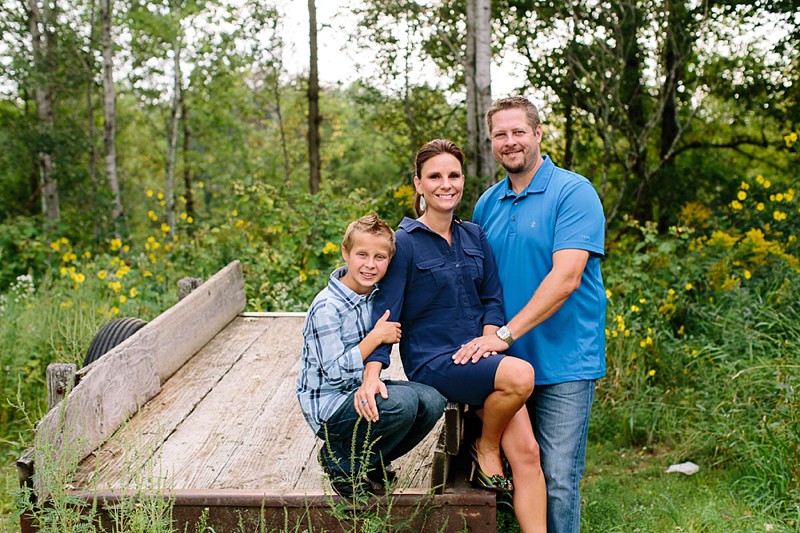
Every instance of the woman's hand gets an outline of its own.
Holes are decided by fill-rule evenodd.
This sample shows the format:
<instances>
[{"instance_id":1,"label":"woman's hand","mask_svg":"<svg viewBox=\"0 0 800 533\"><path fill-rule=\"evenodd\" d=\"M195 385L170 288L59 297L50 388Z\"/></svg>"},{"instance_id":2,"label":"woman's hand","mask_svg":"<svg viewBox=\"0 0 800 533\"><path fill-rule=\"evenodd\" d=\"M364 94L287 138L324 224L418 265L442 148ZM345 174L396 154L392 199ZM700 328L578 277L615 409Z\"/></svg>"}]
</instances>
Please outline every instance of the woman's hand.
<instances>
[{"instance_id":1,"label":"woman's hand","mask_svg":"<svg viewBox=\"0 0 800 533\"><path fill-rule=\"evenodd\" d=\"M472 340L463 345L452 357L455 364L465 364L470 361L474 363L483 358L491 355L495 355L499 352L503 352L509 348L508 344L495 335L492 334L479 337Z\"/></svg>"}]
</instances>

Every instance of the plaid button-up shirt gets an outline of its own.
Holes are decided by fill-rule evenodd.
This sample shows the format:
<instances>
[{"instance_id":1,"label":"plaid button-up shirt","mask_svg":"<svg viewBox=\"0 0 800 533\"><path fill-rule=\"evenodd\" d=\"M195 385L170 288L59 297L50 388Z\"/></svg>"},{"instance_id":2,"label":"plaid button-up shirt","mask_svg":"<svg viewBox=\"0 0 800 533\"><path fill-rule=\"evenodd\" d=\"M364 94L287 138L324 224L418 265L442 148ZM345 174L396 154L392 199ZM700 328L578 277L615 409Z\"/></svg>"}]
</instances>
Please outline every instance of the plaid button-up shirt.
<instances>
[{"instance_id":1,"label":"plaid button-up shirt","mask_svg":"<svg viewBox=\"0 0 800 533\"><path fill-rule=\"evenodd\" d=\"M308 310L303 329L304 341L301 358L301 367L297 381L296 393L305 419L316 435L322 426L336 411L353 391L362 384L364 365L358 344L372 328L371 316L372 302L377 291L377 286L367 295L359 295L344 285L339 279L348 271L345 265L331 274L328 286L317 295Z\"/></svg>"}]
</instances>

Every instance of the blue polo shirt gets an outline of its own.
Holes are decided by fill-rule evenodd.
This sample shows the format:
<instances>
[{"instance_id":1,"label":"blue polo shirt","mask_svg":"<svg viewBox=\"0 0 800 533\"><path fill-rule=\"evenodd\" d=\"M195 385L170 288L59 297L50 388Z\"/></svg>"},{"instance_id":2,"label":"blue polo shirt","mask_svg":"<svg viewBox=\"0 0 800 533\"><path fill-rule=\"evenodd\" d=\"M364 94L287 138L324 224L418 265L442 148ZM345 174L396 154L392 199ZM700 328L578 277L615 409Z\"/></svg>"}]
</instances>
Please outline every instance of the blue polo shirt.
<instances>
[{"instance_id":1,"label":"blue polo shirt","mask_svg":"<svg viewBox=\"0 0 800 533\"><path fill-rule=\"evenodd\" d=\"M506 322L510 320L527 304L542 281L551 270L553 252L565 249L581 249L591 253L582 277L580 287L572 293L557 312L516 341L507 353L529 361L536 371L536 386L597 378L605 376L605 330L606 296L600 268L600 259L604 254L605 219L601 202L595 188L586 178L555 166L549 157L544 156L544 160L528 187L518 195L512 189L508 176L485 192L476 205L472 220L483 228L492 249L502 281Z\"/></svg>"}]
</instances>

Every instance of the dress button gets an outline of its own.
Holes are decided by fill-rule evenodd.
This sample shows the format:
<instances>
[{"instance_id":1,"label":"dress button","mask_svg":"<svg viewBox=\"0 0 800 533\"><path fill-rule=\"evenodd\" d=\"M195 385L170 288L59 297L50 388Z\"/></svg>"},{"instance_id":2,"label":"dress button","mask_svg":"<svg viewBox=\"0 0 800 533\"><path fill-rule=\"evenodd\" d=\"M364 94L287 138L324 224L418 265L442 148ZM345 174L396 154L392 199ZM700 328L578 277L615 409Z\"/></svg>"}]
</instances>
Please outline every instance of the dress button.
<instances>
[{"instance_id":1,"label":"dress button","mask_svg":"<svg viewBox=\"0 0 800 533\"><path fill-rule=\"evenodd\" d=\"M455 267L458 268L460 267L460 264L459 263L455 263Z\"/></svg>"},{"instance_id":2,"label":"dress button","mask_svg":"<svg viewBox=\"0 0 800 533\"><path fill-rule=\"evenodd\" d=\"M515 215L514 217L513 215L511 218L512 221L515 221L516 219Z\"/></svg>"}]
</instances>

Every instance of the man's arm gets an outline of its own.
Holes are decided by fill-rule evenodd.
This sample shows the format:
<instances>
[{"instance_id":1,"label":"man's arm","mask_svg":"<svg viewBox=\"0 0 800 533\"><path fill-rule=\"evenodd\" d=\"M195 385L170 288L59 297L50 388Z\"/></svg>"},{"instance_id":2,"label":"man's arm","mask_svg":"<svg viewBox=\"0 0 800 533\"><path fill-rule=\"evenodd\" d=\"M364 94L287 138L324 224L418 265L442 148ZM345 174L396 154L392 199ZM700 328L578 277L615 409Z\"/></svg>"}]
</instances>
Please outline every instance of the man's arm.
<instances>
[{"instance_id":1,"label":"man's arm","mask_svg":"<svg viewBox=\"0 0 800 533\"><path fill-rule=\"evenodd\" d=\"M553 253L553 267L541 283L529 301L506 325L515 340L519 338L554 314L580 285L582 275L590 255L588 251L576 249L564 249ZM489 355L493 352L504 352L509 348L508 344L492 333L472 340L466 344L453 355L454 363L465 364L469 361L475 362L481 358Z\"/></svg>"}]
</instances>

